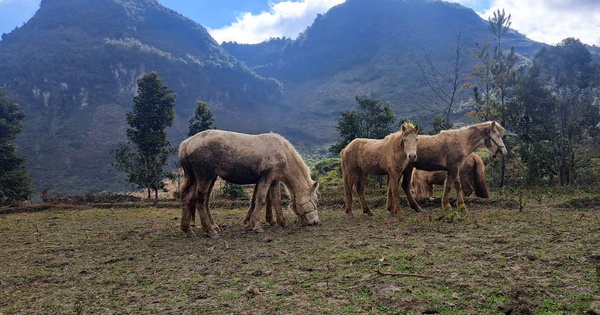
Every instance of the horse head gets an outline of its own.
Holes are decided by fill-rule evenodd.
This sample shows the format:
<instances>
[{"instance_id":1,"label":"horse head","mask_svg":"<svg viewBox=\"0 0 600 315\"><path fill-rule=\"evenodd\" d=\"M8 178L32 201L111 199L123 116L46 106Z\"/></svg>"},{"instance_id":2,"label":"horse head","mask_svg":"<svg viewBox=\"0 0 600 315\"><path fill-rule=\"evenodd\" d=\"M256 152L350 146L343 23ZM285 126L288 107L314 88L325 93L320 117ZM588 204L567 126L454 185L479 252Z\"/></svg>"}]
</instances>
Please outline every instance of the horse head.
<instances>
[{"instance_id":1,"label":"horse head","mask_svg":"<svg viewBox=\"0 0 600 315\"><path fill-rule=\"evenodd\" d=\"M506 132L504 128L499 124L492 120L490 127L488 136L484 143L485 147L491 152L493 153L492 157L503 157L507 155L507 150L502 138Z\"/></svg>"},{"instance_id":2,"label":"horse head","mask_svg":"<svg viewBox=\"0 0 600 315\"><path fill-rule=\"evenodd\" d=\"M417 149L418 133L419 129L418 125L415 125L411 123L404 123L401 128L402 132L402 145L405 152L409 161L413 163L417 161Z\"/></svg>"},{"instance_id":3,"label":"horse head","mask_svg":"<svg viewBox=\"0 0 600 315\"><path fill-rule=\"evenodd\" d=\"M302 225L319 225L319 219L317 210L318 200L318 195L317 191L318 187L318 182L313 182L309 190L308 194L300 196L298 195L293 198L289 206L292 211L298 216Z\"/></svg>"}]
</instances>

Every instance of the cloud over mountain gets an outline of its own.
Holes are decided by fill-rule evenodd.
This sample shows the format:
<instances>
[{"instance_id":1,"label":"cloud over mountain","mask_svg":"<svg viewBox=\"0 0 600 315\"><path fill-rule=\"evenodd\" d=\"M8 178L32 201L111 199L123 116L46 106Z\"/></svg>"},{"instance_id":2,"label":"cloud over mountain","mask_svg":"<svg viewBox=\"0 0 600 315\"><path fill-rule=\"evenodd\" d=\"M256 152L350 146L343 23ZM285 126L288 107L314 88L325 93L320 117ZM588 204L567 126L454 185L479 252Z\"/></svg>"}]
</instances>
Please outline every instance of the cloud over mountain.
<instances>
[{"instance_id":1,"label":"cloud over mountain","mask_svg":"<svg viewBox=\"0 0 600 315\"><path fill-rule=\"evenodd\" d=\"M228 26L218 29L208 29L212 36L220 43L226 41L234 41L240 43L258 43L270 38L281 37L286 37L295 38L310 25L319 13L323 13L332 7L345 1L346 0L304 0L302 1L283 1L271 4L269 11L258 14L244 13L239 16L235 22Z\"/></svg>"},{"instance_id":2,"label":"cloud over mountain","mask_svg":"<svg viewBox=\"0 0 600 315\"><path fill-rule=\"evenodd\" d=\"M495 11L504 9L507 14L511 14L512 27L532 39L549 44L556 44L568 37L574 37L589 45L600 45L600 35L597 31L600 27L600 0L574 0L570 1L558 0L541 1L537 0L492 0L489 9L484 11L476 10L485 19L493 15ZM459 3L470 6L476 1L474 0L453 0Z\"/></svg>"}]
</instances>

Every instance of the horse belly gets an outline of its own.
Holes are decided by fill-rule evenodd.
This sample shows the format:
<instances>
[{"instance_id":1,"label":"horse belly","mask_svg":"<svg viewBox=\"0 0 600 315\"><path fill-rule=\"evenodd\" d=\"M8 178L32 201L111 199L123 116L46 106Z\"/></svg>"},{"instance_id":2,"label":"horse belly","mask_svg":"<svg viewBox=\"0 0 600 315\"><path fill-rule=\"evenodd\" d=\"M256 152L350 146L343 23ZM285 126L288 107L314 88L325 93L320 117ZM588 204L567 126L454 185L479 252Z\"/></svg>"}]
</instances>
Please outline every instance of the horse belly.
<instances>
[{"instance_id":1,"label":"horse belly","mask_svg":"<svg viewBox=\"0 0 600 315\"><path fill-rule=\"evenodd\" d=\"M242 185L249 184L254 184L258 182L261 176L255 169L247 165L238 164L225 168L219 168L217 171L217 175L223 179L229 182Z\"/></svg>"}]
</instances>

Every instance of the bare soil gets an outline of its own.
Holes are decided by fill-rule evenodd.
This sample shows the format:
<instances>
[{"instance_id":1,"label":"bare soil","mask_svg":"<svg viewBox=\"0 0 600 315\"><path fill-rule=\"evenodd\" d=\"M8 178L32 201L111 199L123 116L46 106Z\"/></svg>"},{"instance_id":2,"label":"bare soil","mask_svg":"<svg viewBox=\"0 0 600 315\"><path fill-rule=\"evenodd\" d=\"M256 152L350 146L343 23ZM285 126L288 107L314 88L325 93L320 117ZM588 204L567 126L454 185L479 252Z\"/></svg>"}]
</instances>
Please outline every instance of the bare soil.
<instances>
[{"instance_id":1,"label":"bare soil","mask_svg":"<svg viewBox=\"0 0 600 315\"><path fill-rule=\"evenodd\" d=\"M401 217L391 217L385 210L385 191L372 189L368 198L375 216L363 216L357 204L352 218L344 215L341 189L322 192L319 211L322 224L314 227L302 227L295 223L293 214L285 211L289 226L284 228L264 226L264 233L247 232L242 225L248 201L212 200L213 214L222 231L219 239L209 239L200 235L188 239L179 229L180 205L175 201L154 203L140 202L123 203L38 205L0 210L0 314L374 314L579 314L600 312L600 196L560 196L550 192L518 198L503 195L489 200L467 199L468 210L447 212L440 209L440 200L420 200L426 212L416 213L406 207Z\"/></svg>"}]
</instances>

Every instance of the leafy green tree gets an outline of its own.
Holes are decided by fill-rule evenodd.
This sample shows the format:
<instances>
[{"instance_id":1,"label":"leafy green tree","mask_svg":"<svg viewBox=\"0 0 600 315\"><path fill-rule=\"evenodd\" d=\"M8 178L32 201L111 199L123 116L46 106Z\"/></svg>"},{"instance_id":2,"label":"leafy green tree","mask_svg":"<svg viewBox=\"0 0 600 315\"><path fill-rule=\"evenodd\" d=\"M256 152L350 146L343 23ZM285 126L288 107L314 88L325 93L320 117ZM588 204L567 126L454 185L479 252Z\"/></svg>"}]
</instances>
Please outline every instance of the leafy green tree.
<instances>
[{"instance_id":1,"label":"leafy green tree","mask_svg":"<svg viewBox=\"0 0 600 315\"><path fill-rule=\"evenodd\" d=\"M531 172L539 171L543 175L549 175L556 178L559 185L574 184L577 168L585 164L581 159L580 151L584 149L586 143L598 137L598 127L600 123L600 115L598 102L600 87L600 64L593 62L590 51L578 39L568 38L556 46L544 47L534 56L532 65L519 90L518 98L521 104L521 119L517 129L525 145L522 156L528 163Z\"/></svg>"},{"instance_id":2,"label":"leafy green tree","mask_svg":"<svg viewBox=\"0 0 600 315\"><path fill-rule=\"evenodd\" d=\"M32 194L31 183L25 168L25 159L17 154L17 147L13 142L18 134L22 131L22 122L25 116L21 110L19 104L4 94L3 90L0 88L0 205L11 205L23 201L28 200Z\"/></svg>"},{"instance_id":3,"label":"leafy green tree","mask_svg":"<svg viewBox=\"0 0 600 315\"><path fill-rule=\"evenodd\" d=\"M329 151L334 154L339 154L342 149L355 138L368 138L381 139L395 131L397 124L397 120L393 111L391 103L369 98L366 96L356 96L355 98L358 103L357 110L340 111L340 117L336 118L338 125L336 128L339 133L338 139L336 143L330 147Z\"/></svg>"},{"instance_id":4,"label":"leafy green tree","mask_svg":"<svg viewBox=\"0 0 600 315\"><path fill-rule=\"evenodd\" d=\"M137 82L138 87L137 94L133 99L134 104L132 112L127 113L126 119L129 126L127 130L128 144L119 146L115 151L117 161L112 165L117 169L127 172L129 182L133 185L147 190L148 198L151 198L151 191L153 191L157 200L159 189L164 189L165 185L163 181L170 173L163 170L170 156L174 154L175 150L167 139L165 129L173 124L174 116L175 94L163 84L163 79L154 71L140 78Z\"/></svg>"},{"instance_id":5,"label":"leafy green tree","mask_svg":"<svg viewBox=\"0 0 600 315\"><path fill-rule=\"evenodd\" d=\"M215 119L207 103L197 100L197 106L194 112L194 116L190 119L189 124L189 131L188 136L191 136L202 131L210 129Z\"/></svg>"}]
</instances>

